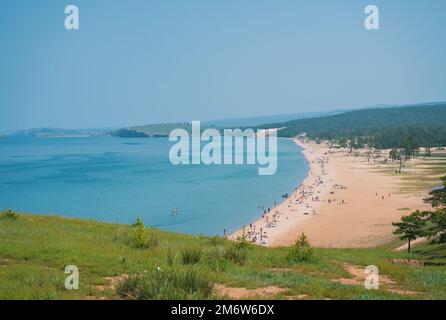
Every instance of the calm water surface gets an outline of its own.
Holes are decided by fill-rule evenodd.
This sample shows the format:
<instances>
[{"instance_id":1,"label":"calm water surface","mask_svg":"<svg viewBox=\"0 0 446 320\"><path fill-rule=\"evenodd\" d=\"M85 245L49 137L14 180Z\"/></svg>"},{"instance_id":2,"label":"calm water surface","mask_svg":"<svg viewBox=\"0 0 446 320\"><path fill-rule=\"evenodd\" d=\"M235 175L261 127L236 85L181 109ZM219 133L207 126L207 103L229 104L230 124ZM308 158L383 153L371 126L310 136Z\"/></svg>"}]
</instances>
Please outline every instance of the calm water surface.
<instances>
[{"instance_id":1,"label":"calm water surface","mask_svg":"<svg viewBox=\"0 0 446 320\"><path fill-rule=\"evenodd\" d=\"M278 170L274 176L258 176L257 166L240 165L196 166L174 166L169 162L168 152L173 143L164 138L150 139L123 139L108 137L72 138L27 138L7 137L0 139L0 208L12 208L17 211L45 214L59 214L64 216L86 218L112 222L132 223L139 214L146 224L168 230L199 234L223 234L223 229L234 230L260 216L259 206L271 207L275 201L281 201L281 195L289 192L306 177L307 164L299 147L290 140L278 139ZM171 215L172 208L179 208L177 216Z\"/></svg>"}]
</instances>

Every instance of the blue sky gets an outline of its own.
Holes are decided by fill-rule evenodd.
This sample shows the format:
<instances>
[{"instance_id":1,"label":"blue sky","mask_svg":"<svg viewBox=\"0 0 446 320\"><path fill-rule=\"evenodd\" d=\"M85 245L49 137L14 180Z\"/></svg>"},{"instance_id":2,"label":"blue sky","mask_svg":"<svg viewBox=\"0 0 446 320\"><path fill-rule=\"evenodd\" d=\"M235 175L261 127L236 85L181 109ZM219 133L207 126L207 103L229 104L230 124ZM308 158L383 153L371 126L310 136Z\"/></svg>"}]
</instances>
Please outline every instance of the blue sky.
<instances>
[{"instance_id":1,"label":"blue sky","mask_svg":"<svg viewBox=\"0 0 446 320\"><path fill-rule=\"evenodd\" d=\"M275 1L253 0L94 0L38 0L16 0L0 3L0 131L43 126L74 128L108 127L160 122L186 121L318 111L381 104L398 104L446 100L446 0L394 0L390 1L334 0L279 0ZM380 10L381 30L369 31L364 28L364 7L369 4L377 5ZM80 12L80 30L68 31L64 28L64 7L69 4L78 5Z\"/></svg>"}]
</instances>

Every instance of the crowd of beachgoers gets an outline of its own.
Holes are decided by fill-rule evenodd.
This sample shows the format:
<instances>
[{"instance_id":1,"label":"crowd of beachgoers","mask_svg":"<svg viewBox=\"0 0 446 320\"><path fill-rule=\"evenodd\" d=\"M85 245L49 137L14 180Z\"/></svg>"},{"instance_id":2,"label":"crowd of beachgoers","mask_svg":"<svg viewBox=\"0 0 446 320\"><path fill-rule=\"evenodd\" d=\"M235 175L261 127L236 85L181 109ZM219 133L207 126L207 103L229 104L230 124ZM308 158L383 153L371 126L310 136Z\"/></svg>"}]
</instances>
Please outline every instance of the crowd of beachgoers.
<instances>
[{"instance_id":1,"label":"crowd of beachgoers","mask_svg":"<svg viewBox=\"0 0 446 320\"><path fill-rule=\"evenodd\" d=\"M392 164L381 162L368 161L367 151L362 157L346 149L332 148L324 143L317 143L300 139L294 139L302 148L309 167L309 173L302 183L292 193L283 195L283 201L265 207L259 206L259 219L232 233L225 231L225 236L233 240L244 238L251 243L266 246L276 246L289 245L294 242L301 232L305 233L314 245L326 247L352 247L375 246L391 240L393 236L392 222L397 221L404 212L401 208L410 208L410 210L425 210L428 206L423 202L422 191L401 193L401 176L385 174L393 170Z\"/></svg>"},{"instance_id":2,"label":"crowd of beachgoers","mask_svg":"<svg viewBox=\"0 0 446 320\"><path fill-rule=\"evenodd\" d=\"M242 235L249 242L262 245L269 245L270 231L281 223L285 222L293 215L301 215L306 216L317 215L317 204L322 201L330 203L334 203L338 200L341 204L345 204L344 200L335 199L335 191L340 189L345 190L347 186L335 183L328 173L327 165L329 162L329 158L328 154L321 154L314 150L309 150L307 157L309 164L309 172L307 177L302 184L291 193L283 196L284 202L279 205L276 202L272 208L266 208L260 207L263 211L261 218L255 222L251 223L241 231L237 232L236 237L240 238Z\"/></svg>"}]
</instances>

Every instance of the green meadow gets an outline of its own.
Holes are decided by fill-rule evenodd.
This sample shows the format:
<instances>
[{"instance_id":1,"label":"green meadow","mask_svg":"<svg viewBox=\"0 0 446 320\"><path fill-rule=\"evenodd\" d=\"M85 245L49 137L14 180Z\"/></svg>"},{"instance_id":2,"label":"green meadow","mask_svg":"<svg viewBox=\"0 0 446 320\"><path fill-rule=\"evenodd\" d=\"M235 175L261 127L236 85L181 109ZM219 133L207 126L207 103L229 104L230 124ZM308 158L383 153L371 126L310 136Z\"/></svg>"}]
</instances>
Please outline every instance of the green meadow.
<instances>
[{"instance_id":1,"label":"green meadow","mask_svg":"<svg viewBox=\"0 0 446 320\"><path fill-rule=\"evenodd\" d=\"M14 217L0 216L0 299L229 299L233 298L250 299L258 298L265 299L446 299L446 245L424 243L416 245L412 254L394 250L403 243L398 240L381 247L358 249L331 249L313 248L311 256L302 261L290 260L290 248L268 248L255 246L242 242L232 242L222 238L186 235L145 228L142 224L131 226L76 219L20 213ZM364 268L370 265L378 266L380 275L380 288L368 290L364 288ZM79 270L79 290L66 290L64 283L68 275L64 273L66 265L76 265Z\"/></svg>"}]
</instances>

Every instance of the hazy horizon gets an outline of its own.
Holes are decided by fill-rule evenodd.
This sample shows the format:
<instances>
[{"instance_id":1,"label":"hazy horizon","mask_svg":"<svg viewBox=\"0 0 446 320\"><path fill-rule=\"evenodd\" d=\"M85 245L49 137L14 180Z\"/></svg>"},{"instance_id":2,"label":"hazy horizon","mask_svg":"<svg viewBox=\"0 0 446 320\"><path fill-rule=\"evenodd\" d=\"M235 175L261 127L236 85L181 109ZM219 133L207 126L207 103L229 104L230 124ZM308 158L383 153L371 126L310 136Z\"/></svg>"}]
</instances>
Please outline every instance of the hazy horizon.
<instances>
[{"instance_id":1,"label":"hazy horizon","mask_svg":"<svg viewBox=\"0 0 446 320\"><path fill-rule=\"evenodd\" d=\"M295 119L291 116L305 115L314 113L315 117L329 115L333 112L348 112L358 110L378 108L386 108L401 107L417 105L421 106L436 103L446 103L446 101L434 101L430 102L421 102L402 104L380 104L367 106L338 108L329 109L322 111L305 111L294 113L285 113L261 115L238 117L231 117L231 116L223 118L198 120L205 123L209 123L221 121L242 120L246 119L247 120L257 118L287 117L291 117L290 120ZM46 126L29 127L25 128L19 128L7 131L0 131L0 133L11 133L25 130L47 128L51 129L84 130L111 130L119 128L132 127L155 124L163 124L182 123L195 121L188 119L169 122L141 122L111 126L76 127ZM273 123L276 121L268 122L269 123ZM261 124L267 124L266 122Z\"/></svg>"},{"instance_id":2,"label":"hazy horizon","mask_svg":"<svg viewBox=\"0 0 446 320\"><path fill-rule=\"evenodd\" d=\"M446 101L446 43L446 29L443 24L446 2L439 0L422 3L418 1L345 1L336 3L328 0L308 1L228 1L219 3L199 0L186 2L139 1L123 2L117 1L95 2L80 0L72 3L78 6L80 13L80 30L64 29L65 6L71 3L58 3L48 0L35 4L22 0L0 4L1 73L0 132L43 127L72 128L106 128L158 123L172 123L196 120L206 121L231 118L245 118L327 111L382 105L399 105ZM371 31L364 28L364 8L371 3L380 8L380 30Z\"/></svg>"}]
</instances>

